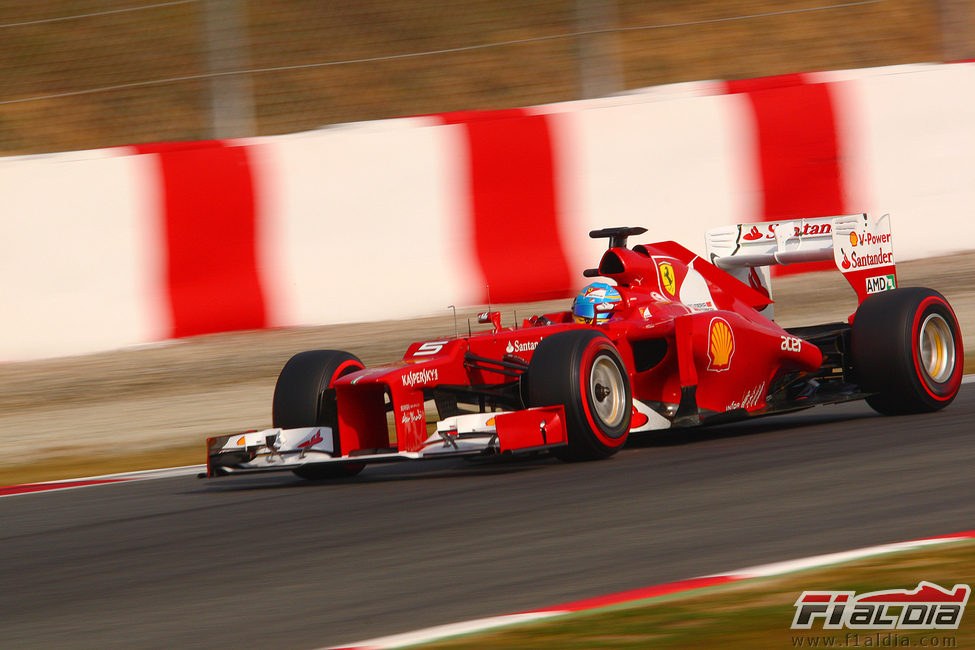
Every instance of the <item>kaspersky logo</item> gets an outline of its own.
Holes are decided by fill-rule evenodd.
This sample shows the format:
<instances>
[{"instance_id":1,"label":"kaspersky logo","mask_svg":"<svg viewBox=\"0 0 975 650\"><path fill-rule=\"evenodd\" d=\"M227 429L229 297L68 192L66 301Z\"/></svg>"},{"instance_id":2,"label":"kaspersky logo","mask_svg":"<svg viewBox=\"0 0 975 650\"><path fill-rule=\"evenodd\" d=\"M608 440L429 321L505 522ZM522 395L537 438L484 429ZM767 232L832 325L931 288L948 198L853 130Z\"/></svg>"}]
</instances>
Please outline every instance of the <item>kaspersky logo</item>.
<instances>
[{"instance_id":1,"label":"kaspersky logo","mask_svg":"<svg viewBox=\"0 0 975 650\"><path fill-rule=\"evenodd\" d=\"M727 321L719 317L713 317L710 323L708 338L708 352L709 364L706 370L713 371L723 371L729 369L735 346L734 334L731 327Z\"/></svg>"},{"instance_id":2,"label":"kaspersky logo","mask_svg":"<svg viewBox=\"0 0 975 650\"><path fill-rule=\"evenodd\" d=\"M791 629L809 629L818 624L824 629L900 629L909 630L932 629L958 629L971 591L970 585L957 584L950 590L922 580L915 589L907 590L902 589L868 592L858 595L852 591L804 591L795 602L796 611Z\"/></svg>"},{"instance_id":3,"label":"kaspersky logo","mask_svg":"<svg viewBox=\"0 0 975 650\"><path fill-rule=\"evenodd\" d=\"M418 385L424 385L429 383L438 381L438 369L422 369L417 371L412 371L402 374L402 380L403 386L411 388Z\"/></svg>"}]
</instances>

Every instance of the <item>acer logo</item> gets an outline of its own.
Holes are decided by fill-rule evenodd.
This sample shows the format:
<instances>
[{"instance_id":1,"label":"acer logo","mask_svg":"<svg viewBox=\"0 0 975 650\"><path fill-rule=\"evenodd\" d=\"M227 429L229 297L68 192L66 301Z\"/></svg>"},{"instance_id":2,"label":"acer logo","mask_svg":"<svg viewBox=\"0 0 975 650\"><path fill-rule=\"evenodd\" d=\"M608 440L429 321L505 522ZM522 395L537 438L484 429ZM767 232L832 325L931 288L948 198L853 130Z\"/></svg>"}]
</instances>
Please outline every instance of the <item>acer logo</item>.
<instances>
[{"instance_id":1,"label":"acer logo","mask_svg":"<svg viewBox=\"0 0 975 650\"><path fill-rule=\"evenodd\" d=\"M801 339L796 337L780 336L781 341L780 348L782 351L793 352L801 352Z\"/></svg>"}]
</instances>

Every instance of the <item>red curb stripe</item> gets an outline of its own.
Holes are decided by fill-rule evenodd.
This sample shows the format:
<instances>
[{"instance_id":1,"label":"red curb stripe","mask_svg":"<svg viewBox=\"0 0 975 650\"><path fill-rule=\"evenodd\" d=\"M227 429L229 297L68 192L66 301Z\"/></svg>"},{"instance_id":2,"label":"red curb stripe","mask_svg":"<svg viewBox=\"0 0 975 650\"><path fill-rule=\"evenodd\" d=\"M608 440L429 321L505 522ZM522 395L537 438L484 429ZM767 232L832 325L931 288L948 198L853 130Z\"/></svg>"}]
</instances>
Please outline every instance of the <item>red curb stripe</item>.
<instances>
[{"instance_id":1,"label":"red curb stripe","mask_svg":"<svg viewBox=\"0 0 975 650\"><path fill-rule=\"evenodd\" d=\"M108 479L67 481L29 484L0 487L0 496L41 492L113 483L124 482L132 480L127 478L119 478L117 479Z\"/></svg>"},{"instance_id":2,"label":"red curb stripe","mask_svg":"<svg viewBox=\"0 0 975 650\"><path fill-rule=\"evenodd\" d=\"M779 76L726 82L726 93L747 95L755 121L757 134L757 161L764 189L762 221L803 217L840 215L848 212L845 197L842 165L830 84L810 82L804 74ZM830 261L791 267L773 267L775 275L788 275L835 268Z\"/></svg>"},{"instance_id":3,"label":"red curb stripe","mask_svg":"<svg viewBox=\"0 0 975 650\"><path fill-rule=\"evenodd\" d=\"M464 125L469 152L468 202L477 259L490 291L483 290L481 302L521 302L566 297L572 293L573 286L568 259L559 234L560 212L557 199L557 184L549 115L530 115L522 109L500 111L448 113L439 116L445 124Z\"/></svg>"},{"instance_id":4,"label":"red curb stripe","mask_svg":"<svg viewBox=\"0 0 975 650\"><path fill-rule=\"evenodd\" d=\"M166 274L172 329L167 338L177 338L226 331L265 328L267 324L264 296L257 271L255 198L247 147L227 145L220 141L138 145L139 154L157 154L160 162L163 191L164 230L166 235Z\"/></svg>"},{"instance_id":5,"label":"red curb stripe","mask_svg":"<svg viewBox=\"0 0 975 650\"><path fill-rule=\"evenodd\" d=\"M707 587L715 586L747 579L743 575L716 575L684 580L641 588L572 602L556 606L537 609L528 612L567 611L581 611L641 600L690 591Z\"/></svg>"},{"instance_id":6,"label":"red curb stripe","mask_svg":"<svg viewBox=\"0 0 975 650\"><path fill-rule=\"evenodd\" d=\"M966 539L975 539L975 529L972 530L935 536L921 538L912 541L927 541L936 540L959 539L959 540Z\"/></svg>"}]
</instances>

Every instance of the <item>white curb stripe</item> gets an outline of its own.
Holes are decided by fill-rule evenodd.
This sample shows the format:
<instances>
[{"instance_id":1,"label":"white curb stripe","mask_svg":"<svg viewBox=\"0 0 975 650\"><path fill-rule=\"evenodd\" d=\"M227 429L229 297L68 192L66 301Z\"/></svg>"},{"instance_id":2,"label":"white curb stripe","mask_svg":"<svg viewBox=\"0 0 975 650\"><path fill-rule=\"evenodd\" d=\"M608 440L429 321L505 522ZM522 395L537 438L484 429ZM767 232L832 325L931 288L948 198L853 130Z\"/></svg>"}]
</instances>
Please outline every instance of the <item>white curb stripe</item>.
<instances>
[{"instance_id":1,"label":"white curb stripe","mask_svg":"<svg viewBox=\"0 0 975 650\"><path fill-rule=\"evenodd\" d=\"M194 465L146 470L110 474L79 479L70 479L59 481L50 481L53 483L58 483L70 481L78 481L122 478L143 480L169 478L179 476L194 475L206 471L206 464Z\"/></svg>"},{"instance_id":2,"label":"white curb stripe","mask_svg":"<svg viewBox=\"0 0 975 650\"><path fill-rule=\"evenodd\" d=\"M24 487L37 487L38 489L20 492L13 492L6 494L0 494L0 498L6 498L42 494L65 490L114 485L135 481L150 480L200 474L206 470L206 465L185 466L110 474L78 478L64 479L24 484ZM16 487L14 486L0 486L0 490L4 487ZM109 481L104 483L100 483L96 481Z\"/></svg>"},{"instance_id":3,"label":"white curb stripe","mask_svg":"<svg viewBox=\"0 0 975 650\"><path fill-rule=\"evenodd\" d=\"M369 649L400 648L446 638L495 629L506 626L531 622L564 614L569 612L558 610L555 611L537 612L504 615L463 622L442 625L411 632L382 637L362 642L352 647L364 650ZM348 646L335 646L332 650Z\"/></svg>"},{"instance_id":4,"label":"white curb stripe","mask_svg":"<svg viewBox=\"0 0 975 650\"><path fill-rule=\"evenodd\" d=\"M894 553L921 548L926 546L937 545L958 541L966 537L945 537L888 544L788 561L746 568L737 571L732 575L741 576L746 578L775 576L813 568L819 568L852 561L878 555Z\"/></svg>"}]
</instances>

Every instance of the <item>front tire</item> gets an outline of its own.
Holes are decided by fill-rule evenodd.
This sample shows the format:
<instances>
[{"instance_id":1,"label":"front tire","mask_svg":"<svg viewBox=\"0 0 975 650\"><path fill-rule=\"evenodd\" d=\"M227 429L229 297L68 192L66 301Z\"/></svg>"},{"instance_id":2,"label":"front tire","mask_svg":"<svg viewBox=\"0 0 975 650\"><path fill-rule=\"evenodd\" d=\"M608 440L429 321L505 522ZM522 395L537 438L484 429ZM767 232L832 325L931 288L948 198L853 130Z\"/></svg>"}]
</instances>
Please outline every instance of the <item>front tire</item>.
<instances>
[{"instance_id":1,"label":"front tire","mask_svg":"<svg viewBox=\"0 0 975 650\"><path fill-rule=\"evenodd\" d=\"M628 435L632 408L632 394L627 371L615 346L603 333L593 330L570 330L544 338L533 353L527 373L526 400L529 406L564 405L568 445L552 452L564 460L592 460L606 458L617 452L625 443Z\"/></svg>"},{"instance_id":2,"label":"front tire","mask_svg":"<svg viewBox=\"0 0 975 650\"><path fill-rule=\"evenodd\" d=\"M364 365L356 356L343 351L329 350L312 350L296 354L286 364L280 373L275 388L272 405L272 421L274 427L283 429L323 426L331 427L333 432L333 449L339 451L338 421L335 393L331 388L335 380L343 375L363 369ZM298 476L310 480L351 477L362 471L364 464L346 465L318 464L296 468L293 472Z\"/></svg>"},{"instance_id":3,"label":"front tire","mask_svg":"<svg viewBox=\"0 0 975 650\"><path fill-rule=\"evenodd\" d=\"M955 397L961 384L964 362L963 342L957 320L949 304L941 294L931 289L912 287L871 295L857 309L852 327L851 342L854 369L861 389L874 394L866 398L867 403L878 412L890 415L930 412L946 407Z\"/></svg>"}]
</instances>

